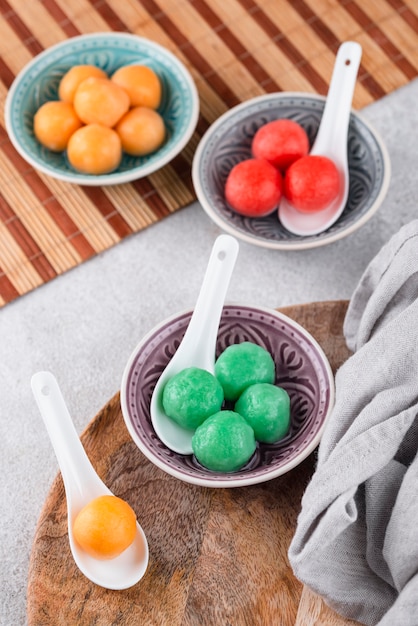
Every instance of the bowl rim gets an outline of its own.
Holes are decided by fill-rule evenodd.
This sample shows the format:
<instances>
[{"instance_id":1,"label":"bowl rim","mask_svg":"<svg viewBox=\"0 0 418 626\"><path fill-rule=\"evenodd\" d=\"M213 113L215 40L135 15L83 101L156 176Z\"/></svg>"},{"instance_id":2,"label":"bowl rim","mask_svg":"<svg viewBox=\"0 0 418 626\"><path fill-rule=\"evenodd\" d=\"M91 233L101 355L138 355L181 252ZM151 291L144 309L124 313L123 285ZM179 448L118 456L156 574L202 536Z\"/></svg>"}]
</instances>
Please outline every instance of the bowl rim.
<instances>
[{"instance_id":1,"label":"bowl rim","mask_svg":"<svg viewBox=\"0 0 418 626\"><path fill-rule=\"evenodd\" d=\"M155 41L135 34L116 31L112 32L104 31L77 35L66 39L50 46L32 58L16 75L7 93L4 106L5 127L9 138L17 152L35 169L56 179L75 184L90 186L115 185L133 181L145 177L167 165L187 144L196 128L200 111L200 102L197 88L190 72L185 65L172 51ZM80 173L64 173L52 167L47 167L35 159L22 147L15 134L12 122L12 113L13 101L22 81L31 73L34 67L54 53L84 42L98 40L105 40L110 38L135 42L157 51L168 59L181 73L186 83L191 98L190 103L191 115L185 131L168 153L159 161L149 164L140 165L125 172L112 172L100 175L91 175Z\"/></svg>"},{"instance_id":2,"label":"bowl rim","mask_svg":"<svg viewBox=\"0 0 418 626\"><path fill-rule=\"evenodd\" d=\"M322 422L315 435L307 446L296 457L277 468L264 473L260 476L247 477L243 476L236 478L236 474L230 473L231 480L225 479L221 481L207 480L201 477L187 474L167 465L149 450L142 442L138 436L131 420L127 402L127 394L128 376L139 352L145 344L163 328L182 316L192 314L193 308L184 309L169 316L156 325L143 336L131 353L123 371L120 389L120 400L122 415L128 431L134 443L149 461L166 473L189 484L214 488L227 488L247 486L263 483L278 477L292 470L306 459L318 446L324 430L331 416L335 402L335 379L328 359L323 349L314 337L300 324L277 309L259 306L241 302L227 301L223 307L238 307L242 309L250 309L273 316L282 322L299 331L310 343L316 351L324 368L329 394L329 404Z\"/></svg>"},{"instance_id":3,"label":"bowl rim","mask_svg":"<svg viewBox=\"0 0 418 626\"><path fill-rule=\"evenodd\" d=\"M270 249L291 251L296 250L302 250L320 247L337 241L351 234L364 225L377 211L388 191L391 175L391 165L388 151L379 133L368 120L364 118L362 114L351 108L351 115L359 120L364 127L373 135L382 155L383 165L383 178L381 187L373 204L363 216L345 229L332 233L320 239L298 236L294 239L283 242L276 242L259 239L234 228L229 222L213 210L211 203L207 198L203 190L199 176L200 162L203 156L208 142L223 123L250 105L285 98L307 98L322 102L326 102L326 97L319 94L304 92L283 91L256 96L240 103L222 114L205 132L196 148L192 164L192 180L198 201L203 209L215 224L230 234L248 243Z\"/></svg>"}]
</instances>

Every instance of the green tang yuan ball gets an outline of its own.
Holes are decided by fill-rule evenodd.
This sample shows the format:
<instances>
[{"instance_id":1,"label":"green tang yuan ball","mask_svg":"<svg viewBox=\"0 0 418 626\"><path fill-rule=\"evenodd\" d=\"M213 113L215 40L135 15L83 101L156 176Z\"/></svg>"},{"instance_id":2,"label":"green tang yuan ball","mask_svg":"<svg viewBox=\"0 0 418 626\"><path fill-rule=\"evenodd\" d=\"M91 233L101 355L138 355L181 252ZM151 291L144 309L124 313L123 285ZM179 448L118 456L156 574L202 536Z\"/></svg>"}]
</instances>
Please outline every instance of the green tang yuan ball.
<instances>
[{"instance_id":1,"label":"green tang yuan ball","mask_svg":"<svg viewBox=\"0 0 418 626\"><path fill-rule=\"evenodd\" d=\"M275 363L270 353L261 346L251 342L242 342L242 343L230 345L220 354L215 364L215 375L223 387L225 398L227 400L235 401L248 386L257 383L274 383L275 379Z\"/></svg>"},{"instance_id":2,"label":"green tang yuan ball","mask_svg":"<svg viewBox=\"0 0 418 626\"><path fill-rule=\"evenodd\" d=\"M211 416L198 427L192 439L192 449L198 461L205 467L211 470L221 472L232 472L241 468L252 456L256 448L256 443L253 430L242 416L233 411L223 410Z\"/></svg>"},{"instance_id":3,"label":"green tang yuan ball","mask_svg":"<svg viewBox=\"0 0 418 626\"><path fill-rule=\"evenodd\" d=\"M223 390L221 385L214 375L203 369L195 367L190 367L182 370L169 379L163 389L162 400L164 412L181 426L194 431L207 417L221 410L224 398Z\"/></svg>"},{"instance_id":4,"label":"green tang yuan ball","mask_svg":"<svg viewBox=\"0 0 418 626\"><path fill-rule=\"evenodd\" d=\"M288 433L290 424L290 399L286 390L278 386L266 383L260 383L248 387L239 398L235 405L235 411L242 415L254 430L256 440L265 443L274 443L280 440Z\"/></svg>"}]
</instances>

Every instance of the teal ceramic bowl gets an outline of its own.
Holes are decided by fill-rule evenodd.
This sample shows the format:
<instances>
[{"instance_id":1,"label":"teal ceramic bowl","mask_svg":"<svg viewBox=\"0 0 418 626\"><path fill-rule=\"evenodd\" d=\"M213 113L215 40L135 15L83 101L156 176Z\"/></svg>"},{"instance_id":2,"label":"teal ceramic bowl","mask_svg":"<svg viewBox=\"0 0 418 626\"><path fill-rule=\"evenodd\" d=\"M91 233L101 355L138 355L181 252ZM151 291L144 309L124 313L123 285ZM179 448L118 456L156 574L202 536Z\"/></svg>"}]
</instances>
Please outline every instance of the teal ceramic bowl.
<instances>
[{"instance_id":1,"label":"teal ceramic bowl","mask_svg":"<svg viewBox=\"0 0 418 626\"><path fill-rule=\"evenodd\" d=\"M6 128L11 142L24 159L36 169L54 178L82 185L108 185L124 183L146 176L166 165L185 147L196 127L199 111L199 101L196 87L190 73L177 57L159 44L132 34L118 33L95 33L71 38L49 48L34 58L17 76L8 93L5 105L5 118ZM164 119L167 133L165 142L157 151L144 157L133 157L125 154L119 167L111 173L100 175L88 175L76 172L68 162L65 152L55 153L41 146L33 134L33 118L36 111L45 101L58 99L58 84L68 69L77 64L95 64L111 75L120 66L132 64L148 64L158 75L162 83L162 101L158 111Z\"/></svg>"}]
</instances>

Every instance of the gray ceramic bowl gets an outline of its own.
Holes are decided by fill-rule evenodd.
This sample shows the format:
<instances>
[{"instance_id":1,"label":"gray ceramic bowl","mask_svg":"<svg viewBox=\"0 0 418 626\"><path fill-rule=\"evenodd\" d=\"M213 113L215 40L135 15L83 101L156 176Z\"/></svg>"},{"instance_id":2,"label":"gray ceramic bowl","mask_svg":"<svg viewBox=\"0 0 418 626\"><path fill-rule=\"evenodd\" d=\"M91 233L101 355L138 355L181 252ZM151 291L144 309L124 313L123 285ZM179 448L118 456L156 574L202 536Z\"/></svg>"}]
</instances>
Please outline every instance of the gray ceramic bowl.
<instances>
[{"instance_id":1,"label":"gray ceramic bowl","mask_svg":"<svg viewBox=\"0 0 418 626\"><path fill-rule=\"evenodd\" d=\"M228 345L245 341L251 341L262 346L272 354L276 364L276 383L288 391L291 401L291 426L289 434L277 444L259 444L253 456L245 467L238 471L226 474L218 473L203 468L192 455L183 456L170 450L160 441L153 428L150 416L150 401L156 381L176 350L190 321L191 311L187 311L164 321L150 332L133 351L124 371L121 387L121 406L126 425L133 440L146 457L162 470L188 483L211 487L234 487L264 482L283 474L295 467L316 448L334 403L334 379L328 360L319 345L309 333L291 319L274 310L238 305L225 305L218 334L217 349L218 356Z\"/></svg>"},{"instance_id":2,"label":"gray ceramic bowl","mask_svg":"<svg viewBox=\"0 0 418 626\"><path fill-rule=\"evenodd\" d=\"M184 148L194 131L199 115L199 101L196 87L190 73L177 57L168 50L153 41L131 34L123 33L94 33L71 38L47 49L32 60L17 76L8 93L5 105L5 122L9 138L21 156L35 168L50 176L67 182L85 185L107 185L123 183L144 177L166 165ZM143 157L135 157L125 154L119 167L111 173L97 176L83 174L74 170L68 162L65 152L55 153L41 146L33 134L33 118L37 109L46 101L57 99L59 82L67 70L78 64L93 64L103 69L110 75L122 65L146 64L158 74L162 83L162 101L158 111L164 119L167 135L165 142L156 152Z\"/></svg>"},{"instance_id":3,"label":"gray ceramic bowl","mask_svg":"<svg viewBox=\"0 0 418 626\"><path fill-rule=\"evenodd\" d=\"M390 176L390 164L387 152L382 141L370 125L357 112L351 111L348 135L348 158L350 181L348 202L343 213L336 223L322 233L310 236L293 235L280 224L276 212L264 218L247 218L237 214L227 206L224 197L224 185L229 172L236 163L251 156L251 141L256 131L262 125L277 118L289 118L299 123L307 132L311 146L317 133L326 98L310 94L283 92L257 97L235 107L220 117L207 131L198 145L193 162L192 173L195 190L200 204L212 220L225 231L250 243L273 249L289 250L310 248L324 245L345 237L359 228L372 216L382 203L388 188Z\"/></svg>"}]
</instances>

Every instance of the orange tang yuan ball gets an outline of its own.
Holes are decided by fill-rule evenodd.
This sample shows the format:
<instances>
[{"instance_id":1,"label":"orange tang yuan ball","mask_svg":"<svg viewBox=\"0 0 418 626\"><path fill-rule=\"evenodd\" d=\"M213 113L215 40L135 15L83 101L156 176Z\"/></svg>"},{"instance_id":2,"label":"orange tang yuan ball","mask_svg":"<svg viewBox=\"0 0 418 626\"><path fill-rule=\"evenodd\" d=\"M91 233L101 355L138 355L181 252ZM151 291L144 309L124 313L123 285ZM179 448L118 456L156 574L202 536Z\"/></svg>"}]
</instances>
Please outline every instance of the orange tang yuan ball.
<instances>
[{"instance_id":1,"label":"orange tang yuan ball","mask_svg":"<svg viewBox=\"0 0 418 626\"><path fill-rule=\"evenodd\" d=\"M156 110L160 104L162 90L160 80L156 73L149 67L141 65L128 65L120 68L111 76L111 81L123 88L128 94L131 102L131 106L145 106Z\"/></svg>"},{"instance_id":2,"label":"orange tang yuan ball","mask_svg":"<svg viewBox=\"0 0 418 626\"><path fill-rule=\"evenodd\" d=\"M84 551L95 558L103 560L115 558L125 550L133 543L136 533L136 517L135 513L128 503L116 496L110 495L104 495L92 500L79 512L74 521L73 528L73 534L76 541Z\"/></svg>"},{"instance_id":3,"label":"orange tang yuan ball","mask_svg":"<svg viewBox=\"0 0 418 626\"><path fill-rule=\"evenodd\" d=\"M73 102L75 93L81 82L88 78L93 77L106 79L108 77L105 71L98 67L93 65L83 64L85 65L76 65L72 67L65 73L60 82L58 93L60 100L68 102Z\"/></svg>"},{"instance_id":4,"label":"orange tang yuan ball","mask_svg":"<svg viewBox=\"0 0 418 626\"><path fill-rule=\"evenodd\" d=\"M75 169L83 173L97 175L108 173L117 168L122 158L122 150L121 141L116 131L110 128L96 124L91 124L82 127L75 132L70 138L67 149L67 156L70 163Z\"/></svg>"},{"instance_id":5,"label":"orange tang yuan ball","mask_svg":"<svg viewBox=\"0 0 418 626\"><path fill-rule=\"evenodd\" d=\"M65 149L70 138L73 133L82 126L81 122L70 103L58 101L49 101L42 105L35 114L33 123L34 133L38 141L43 145L52 151L61 152Z\"/></svg>"},{"instance_id":6,"label":"orange tang yuan ball","mask_svg":"<svg viewBox=\"0 0 418 626\"><path fill-rule=\"evenodd\" d=\"M130 105L129 97L126 91L108 79L90 77L83 81L76 90L74 98L74 107L77 114L82 121L87 124L95 123L110 127L113 127L128 110Z\"/></svg>"},{"instance_id":7,"label":"orange tang yuan ball","mask_svg":"<svg viewBox=\"0 0 418 626\"><path fill-rule=\"evenodd\" d=\"M165 136L165 126L162 118L155 110L145 107L134 107L128 111L118 123L115 129L121 138L123 150L127 153L134 156L141 156L146 155L154 151L163 143Z\"/></svg>"}]
</instances>

